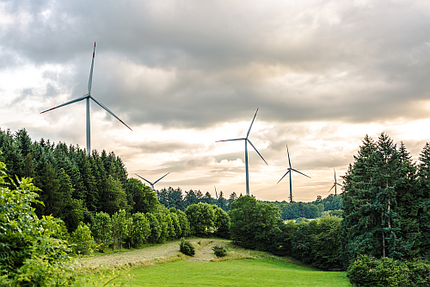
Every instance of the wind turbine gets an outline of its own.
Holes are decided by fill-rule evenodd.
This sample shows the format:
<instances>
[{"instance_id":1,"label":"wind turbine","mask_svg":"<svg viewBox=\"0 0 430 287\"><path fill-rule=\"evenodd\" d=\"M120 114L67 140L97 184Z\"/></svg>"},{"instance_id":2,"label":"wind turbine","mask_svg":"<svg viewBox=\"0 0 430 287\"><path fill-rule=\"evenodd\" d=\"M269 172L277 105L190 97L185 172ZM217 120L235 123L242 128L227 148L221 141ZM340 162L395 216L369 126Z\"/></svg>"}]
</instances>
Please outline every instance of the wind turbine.
<instances>
[{"instance_id":1,"label":"wind turbine","mask_svg":"<svg viewBox=\"0 0 430 287\"><path fill-rule=\"evenodd\" d=\"M89 155L91 154L90 123L90 99L92 100L118 120L128 128L132 130L131 128L120 119L106 107L100 103L93 97L91 95L91 91L92 81L94 62L95 56L96 42L94 42L93 56L92 59L88 84L88 93L82 97L76 99L65 103L44 111L41 114L70 104L84 100L86 100L86 142L87 154Z\"/></svg>"},{"instance_id":2,"label":"wind turbine","mask_svg":"<svg viewBox=\"0 0 430 287\"><path fill-rule=\"evenodd\" d=\"M216 186L214 186L215 190L215 196L217 200L218 198L218 194L216 188Z\"/></svg>"},{"instance_id":3,"label":"wind turbine","mask_svg":"<svg viewBox=\"0 0 430 287\"><path fill-rule=\"evenodd\" d=\"M245 157L246 177L246 194L249 195L250 195L249 188L249 178L248 159L248 151L247 144L249 143L254 149L264 162L265 162L267 166L268 164L249 139L250 129L251 131L252 126L257 114L258 110L258 107L253 118L250 126L246 136L245 138L240 138L234 139L220 140L215 142L219 142L236 141L244 140L245 142Z\"/></svg>"},{"instance_id":4,"label":"wind turbine","mask_svg":"<svg viewBox=\"0 0 430 287\"><path fill-rule=\"evenodd\" d=\"M293 171L305 176L309 178L311 178L310 177L303 173L295 169L293 169L291 163L288 148L288 146L286 146L287 153L288 157L289 164L289 168L287 168L287 171L277 183L278 183L288 174L289 174L290 190L290 202L292 202L292 173Z\"/></svg>"},{"instance_id":5,"label":"wind turbine","mask_svg":"<svg viewBox=\"0 0 430 287\"><path fill-rule=\"evenodd\" d=\"M337 196L337 186L341 186L342 188L342 185L338 183L337 182L336 173L335 169L333 169L334 171L334 183L330 190L327 192L330 192L334 187L335 189L335 196Z\"/></svg>"},{"instance_id":6,"label":"wind turbine","mask_svg":"<svg viewBox=\"0 0 430 287\"><path fill-rule=\"evenodd\" d=\"M151 185L153 191L155 192L154 185L170 173L169 171L168 173L167 173L163 176L161 177L153 183L149 181L141 176L137 174L136 174L137 176L145 181Z\"/></svg>"}]
</instances>

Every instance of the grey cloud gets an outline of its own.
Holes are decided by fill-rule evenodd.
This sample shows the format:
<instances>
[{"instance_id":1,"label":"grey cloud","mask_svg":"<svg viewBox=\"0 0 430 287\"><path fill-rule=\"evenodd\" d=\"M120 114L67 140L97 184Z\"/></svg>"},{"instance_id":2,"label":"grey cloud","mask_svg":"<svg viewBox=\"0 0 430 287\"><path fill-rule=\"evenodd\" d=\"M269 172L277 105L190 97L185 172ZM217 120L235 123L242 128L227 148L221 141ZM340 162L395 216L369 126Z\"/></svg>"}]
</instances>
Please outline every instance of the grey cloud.
<instances>
[{"instance_id":1,"label":"grey cloud","mask_svg":"<svg viewBox=\"0 0 430 287\"><path fill-rule=\"evenodd\" d=\"M336 1L327 2L313 1L313 8L299 11L304 6L288 4L270 7L258 12L253 4L237 3L227 7L225 2L211 3L168 1L158 5L148 1L136 4L111 1L97 2L17 1L7 5L11 14L26 10L31 16L30 23L18 33L9 26L2 38L6 53L14 50L34 63L75 63L77 87L86 87L92 40L99 41L102 55L132 62L143 67L174 71L175 79L163 90L156 92L143 86L134 91L124 84L127 80L127 71L116 72L118 67L100 65L97 57L94 88L95 97L119 113L126 114L131 125L147 122L174 127L188 127L203 128L228 120L233 121L248 119L248 111L260 107L271 112L267 119L271 121L331 120L338 119L351 122L382 121L389 118L401 116L415 119L425 117L425 110L416 103L427 98L430 85L427 80L430 75L428 70L430 37L427 33L430 23L421 2L390 4L382 0L361 7ZM290 74L311 75L306 84L299 88L289 83L267 83L272 78ZM346 81L333 75L343 71L347 72ZM42 13L51 9L50 15Z\"/></svg>"}]
</instances>

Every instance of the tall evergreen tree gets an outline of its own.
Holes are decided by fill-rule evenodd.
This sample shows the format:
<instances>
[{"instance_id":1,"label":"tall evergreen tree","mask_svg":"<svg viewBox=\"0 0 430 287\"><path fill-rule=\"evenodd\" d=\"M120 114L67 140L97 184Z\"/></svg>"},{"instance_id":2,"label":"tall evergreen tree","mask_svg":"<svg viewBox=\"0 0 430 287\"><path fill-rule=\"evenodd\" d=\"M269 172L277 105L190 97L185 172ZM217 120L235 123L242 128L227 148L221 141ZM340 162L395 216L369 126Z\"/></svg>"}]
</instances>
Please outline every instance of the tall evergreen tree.
<instances>
[{"instance_id":1,"label":"tall evergreen tree","mask_svg":"<svg viewBox=\"0 0 430 287\"><path fill-rule=\"evenodd\" d=\"M343 217L342 226L344 243L347 253L346 263L360 254L367 254L378 258L387 256L396 259L402 258L410 255L413 242L408 238L401 236L405 235L404 224L408 214L402 214L402 205L407 201L407 192L413 192L413 186L414 170L404 146L398 151L391 138L382 133L376 143L366 135L358 154L354 159L354 163L349 168L345 180L345 193L343 193Z\"/></svg>"},{"instance_id":2,"label":"tall evergreen tree","mask_svg":"<svg viewBox=\"0 0 430 287\"><path fill-rule=\"evenodd\" d=\"M419 203L417 206L419 207L417 215L420 233L419 236L419 241L420 255L425 257L430 261L430 144L426 143L419 157L420 162L418 168L418 185Z\"/></svg>"}]
</instances>

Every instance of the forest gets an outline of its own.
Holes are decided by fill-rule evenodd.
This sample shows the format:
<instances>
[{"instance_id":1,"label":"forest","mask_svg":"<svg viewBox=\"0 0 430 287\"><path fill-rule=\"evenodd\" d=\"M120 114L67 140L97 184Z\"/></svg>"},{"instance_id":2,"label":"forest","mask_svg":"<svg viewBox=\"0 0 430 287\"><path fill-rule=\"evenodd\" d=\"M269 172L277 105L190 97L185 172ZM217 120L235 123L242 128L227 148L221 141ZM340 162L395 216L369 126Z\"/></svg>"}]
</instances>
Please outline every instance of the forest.
<instances>
[{"instance_id":1,"label":"forest","mask_svg":"<svg viewBox=\"0 0 430 287\"><path fill-rule=\"evenodd\" d=\"M403 144L397 146L389 136L383 133L376 141L366 135L344 178L343 192L339 196L330 195L324 199L319 196L312 202L269 202L259 201L253 197L231 194L227 200L221 191L218 198L212 198L210 194L192 190L184 192L179 188L163 189L154 193L151 188L128 176L123 161L113 153L93 151L89 157L81 148L61 143L55 144L43 139L33 143L26 131L22 129L13 134L9 130L0 132L1 191L0 202L0 242L0 280L21 280L24 272L37 272L43 278L55 262L67 265L65 253L88 254L95 250L102 252L106 250L139 247L149 243L155 244L191 236L230 238L234 244L245 248L269 252L279 256L288 256L323 270L347 270L351 282L360 286L428 286L430 282L430 171L430 143L425 145L416 164ZM50 266L47 270L32 270L35 261L41 261ZM27 226L26 233L22 232L21 226Z\"/></svg>"}]
</instances>

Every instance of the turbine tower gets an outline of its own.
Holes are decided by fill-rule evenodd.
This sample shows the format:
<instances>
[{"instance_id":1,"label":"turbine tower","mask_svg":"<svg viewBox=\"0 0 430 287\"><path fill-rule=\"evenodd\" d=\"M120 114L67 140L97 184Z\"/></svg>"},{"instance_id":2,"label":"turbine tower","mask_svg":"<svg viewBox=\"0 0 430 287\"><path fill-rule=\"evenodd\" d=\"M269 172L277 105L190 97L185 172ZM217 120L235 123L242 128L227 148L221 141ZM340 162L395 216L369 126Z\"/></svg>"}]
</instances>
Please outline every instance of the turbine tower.
<instances>
[{"instance_id":1,"label":"turbine tower","mask_svg":"<svg viewBox=\"0 0 430 287\"><path fill-rule=\"evenodd\" d=\"M147 182L147 183L151 185L153 191L155 192L154 185L170 173L169 171L168 173L167 173L163 176L161 177L153 183L149 181L141 176L137 174L136 175L140 178Z\"/></svg>"},{"instance_id":2,"label":"turbine tower","mask_svg":"<svg viewBox=\"0 0 430 287\"><path fill-rule=\"evenodd\" d=\"M303 173L295 169L293 169L291 163L288 148L288 146L286 146L287 153L288 157L289 164L289 168L287 168L287 171L277 183L278 183L288 174L289 174L290 190L290 202L292 202L292 173L293 171L305 176L309 178L311 178L310 177Z\"/></svg>"},{"instance_id":3,"label":"turbine tower","mask_svg":"<svg viewBox=\"0 0 430 287\"><path fill-rule=\"evenodd\" d=\"M334 183L333 185L328 192L330 192L334 187L335 189L335 196L337 196L337 186L343 187L342 186L342 185L338 183L337 182L336 173L335 169L333 169L334 171Z\"/></svg>"},{"instance_id":4,"label":"turbine tower","mask_svg":"<svg viewBox=\"0 0 430 287\"><path fill-rule=\"evenodd\" d=\"M248 159L248 149L247 144L249 143L254 149L264 162L265 162L267 166L268 164L249 139L249 135L254 121L256 117L258 111L258 107L253 118L250 126L246 136L245 138L230 139L215 141L218 142L237 141L239 141L244 140L245 144L245 157L246 177L246 195L250 195L249 188L249 178Z\"/></svg>"},{"instance_id":5,"label":"turbine tower","mask_svg":"<svg viewBox=\"0 0 430 287\"><path fill-rule=\"evenodd\" d=\"M96 42L94 42L93 54L88 83L88 93L82 97L76 99L65 103L44 111L41 114L70 104L84 100L86 100L86 143L87 155L91 155L91 150L90 127L90 99L92 100L101 107L114 117L132 131L132 129L120 119L112 112L106 107L100 103L93 97L91 95L91 91L92 81L94 62L95 56Z\"/></svg>"}]
</instances>

